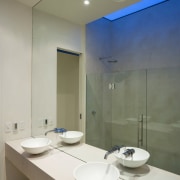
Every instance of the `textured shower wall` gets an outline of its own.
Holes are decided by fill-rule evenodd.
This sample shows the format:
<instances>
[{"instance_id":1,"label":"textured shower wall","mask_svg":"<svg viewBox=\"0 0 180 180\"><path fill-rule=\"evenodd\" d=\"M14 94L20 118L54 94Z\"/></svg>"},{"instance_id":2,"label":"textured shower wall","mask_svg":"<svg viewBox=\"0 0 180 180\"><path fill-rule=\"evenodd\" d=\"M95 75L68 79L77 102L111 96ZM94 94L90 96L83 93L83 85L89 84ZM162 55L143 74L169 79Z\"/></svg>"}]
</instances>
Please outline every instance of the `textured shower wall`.
<instances>
[{"instance_id":1,"label":"textured shower wall","mask_svg":"<svg viewBox=\"0 0 180 180\"><path fill-rule=\"evenodd\" d=\"M86 100L86 138L87 143L95 146L102 147L102 119L103 121L102 116L102 76L101 74L97 75L92 75L94 74L87 76L86 89L87 93Z\"/></svg>"},{"instance_id":2,"label":"textured shower wall","mask_svg":"<svg viewBox=\"0 0 180 180\"><path fill-rule=\"evenodd\" d=\"M115 89L113 90L112 99L112 123L113 121L112 128L112 144L116 144L123 145L121 144L132 146L137 146L138 142L137 143L137 138L138 120L140 120L142 113L145 117L146 113L146 71L144 70L137 70L135 71L129 71L117 73L113 73L114 75Z\"/></svg>"},{"instance_id":3,"label":"textured shower wall","mask_svg":"<svg viewBox=\"0 0 180 180\"><path fill-rule=\"evenodd\" d=\"M97 28L104 32L96 31L97 26L102 26L101 22L105 22L103 19L99 20L87 27L87 34L90 33L93 37L87 45L87 52L88 56L86 64L91 66L87 67L87 72L107 72L102 70L105 65L97 60L97 55L102 54L102 50L104 49L104 54L110 54L119 61L114 64L109 64L109 71L113 72L120 71L147 69L152 69L147 73L148 87L147 107L148 109L147 115L148 125L148 146L152 157L149 162L156 166L176 173L180 173L178 168L179 166L178 162L180 157L178 151L180 147L177 138L180 132L180 120L178 109L180 100L179 93L180 86L179 81L178 69L171 69L172 68L180 65L179 56L180 58L180 25L178 17L180 17L180 13L179 9L180 5L180 0L170 0L158 5L136 13L112 22L112 23ZM125 124L127 124L126 118L133 120L135 116L132 100L135 102L136 95L132 88L134 81L132 77L132 85L120 87L126 82L118 83L118 87L121 93L116 93L116 89L112 97L113 103L109 106L111 101L105 103L101 98L103 107L102 114L103 120L102 127L104 127L104 131L108 131L112 125L112 144L115 143L122 142L116 137L124 137L123 134L124 126L117 125L117 122L124 117ZM109 121L114 121L115 124L107 123L109 107L112 106L112 119ZM123 89L130 99L128 104L127 99L122 94ZM103 98L108 97L106 93L109 90L103 90ZM107 38L111 45L106 52ZM126 116L121 118L125 112L130 112ZM114 104L119 108L113 109ZM140 86L140 88L145 88L145 86ZM124 141L128 141L130 139L124 139ZM106 138L111 136L107 134ZM124 112L120 111L124 108ZM172 144L169 146L169 141ZM136 83L135 85L135 92L136 90ZM168 164L166 160L168 157ZM108 29L103 28L106 26ZM132 93L132 97L130 94L127 93ZM108 87L102 87L105 89ZM172 70L173 74L170 72Z\"/></svg>"},{"instance_id":4,"label":"textured shower wall","mask_svg":"<svg viewBox=\"0 0 180 180\"><path fill-rule=\"evenodd\" d=\"M112 67L114 71L118 70L122 70L151 68L170 67L180 65L179 56L180 58L180 49L179 51L180 43L180 25L178 17L180 17L180 13L179 9L180 5L180 0L170 0L168 1L128 16L112 22L112 54L118 59L118 63Z\"/></svg>"},{"instance_id":5,"label":"textured shower wall","mask_svg":"<svg viewBox=\"0 0 180 180\"><path fill-rule=\"evenodd\" d=\"M147 71L147 114L151 117L147 127L148 144L148 150L150 151L151 155L149 162L151 164L161 168L175 173L180 174L179 164L180 160L180 150L179 152L180 146L179 140L180 128L180 113L179 109L180 105L180 81L179 83L180 75L180 68L162 68L160 69L152 69Z\"/></svg>"},{"instance_id":6,"label":"textured shower wall","mask_svg":"<svg viewBox=\"0 0 180 180\"><path fill-rule=\"evenodd\" d=\"M93 22L86 25L86 70L87 74L92 73L97 73L108 72L109 70L109 66L107 66L104 62L99 60L99 58L103 57L107 57L111 55L111 42L110 25L111 25L110 21L107 20L103 18L96 21L93 21Z\"/></svg>"},{"instance_id":7,"label":"textured shower wall","mask_svg":"<svg viewBox=\"0 0 180 180\"><path fill-rule=\"evenodd\" d=\"M153 165L180 174L179 167L178 163L180 158L179 149L179 144L177 138L180 132L179 123L180 116L178 110L180 99L179 90L180 92L179 74L180 76L179 69L174 67L180 66L179 56L180 58L180 24L178 18L180 15L179 6L180 8L180 0L170 0L158 5L117 20L113 22L111 27L112 35L112 53L117 60L118 58L118 63L112 67L113 71L120 71L144 69L150 69L147 73L147 116L149 117L147 133L148 140L147 145L151 155L149 163ZM116 125L113 129L113 141L115 141L119 130ZM121 99L121 93L116 95L116 99ZM124 106L128 101L124 100ZM113 114L116 114L116 109Z\"/></svg>"},{"instance_id":8,"label":"textured shower wall","mask_svg":"<svg viewBox=\"0 0 180 180\"><path fill-rule=\"evenodd\" d=\"M86 61L87 85L86 90L87 94L86 105L86 137L87 143L103 148L105 148L106 144L112 141L107 141L109 137L111 140L111 128L109 128L109 125L102 123L110 116L106 116L109 108L110 104L104 104L103 100L107 93L103 86L104 77L102 75L103 73L111 71L109 66L105 62L100 60L99 58L103 57L109 57L111 54L111 40L110 27L111 23L107 20L102 18L98 20L91 23L87 24L86 29ZM108 131L108 136L107 133L106 128ZM104 110L104 105L106 107ZM105 136L106 134L106 138L104 138Z\"/></svg>"}]
</instances>

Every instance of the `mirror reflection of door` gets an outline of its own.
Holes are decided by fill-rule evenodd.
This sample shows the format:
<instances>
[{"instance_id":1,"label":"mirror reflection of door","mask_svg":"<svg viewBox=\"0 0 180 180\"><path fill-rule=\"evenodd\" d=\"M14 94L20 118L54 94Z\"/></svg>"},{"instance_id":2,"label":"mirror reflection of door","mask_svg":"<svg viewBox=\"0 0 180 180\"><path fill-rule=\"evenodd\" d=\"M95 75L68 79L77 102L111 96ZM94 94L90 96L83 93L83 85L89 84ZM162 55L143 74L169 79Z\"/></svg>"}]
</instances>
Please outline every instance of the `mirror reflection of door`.
<instances>
[{"instance_id":1,"label":"mirror reflection of door","mask_svg":"<svg viewBox=\"0 0 180 180\"><path fill-rule=\"evenodd\" d=\"M67 129L68 130L79 130L79 54L73 53L66 51L57 49L57 54L57 127L62 127Z\"/></svg>"}]
</instances>

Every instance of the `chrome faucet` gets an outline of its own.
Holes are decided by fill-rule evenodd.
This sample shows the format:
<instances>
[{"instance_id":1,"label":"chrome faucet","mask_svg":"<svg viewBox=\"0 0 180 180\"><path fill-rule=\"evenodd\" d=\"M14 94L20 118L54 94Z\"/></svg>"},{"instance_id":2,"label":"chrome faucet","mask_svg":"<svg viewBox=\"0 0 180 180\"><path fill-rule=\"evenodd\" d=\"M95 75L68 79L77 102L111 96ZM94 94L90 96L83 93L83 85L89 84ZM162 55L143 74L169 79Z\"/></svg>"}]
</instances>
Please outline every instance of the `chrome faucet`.
<instances>
[{"instance_id":1,"label":"chrome faucet","mask_svg":"<svg viewBox=\"0 0 180 180\"><path fill-rule=\"evenodd\" d=\"M126 149L126 150L123 154L126 158L130 156L132 157L135 152L135 150L133 149Z\"/></svg>"},{"instance_id":2,"label":"chrome faucet","mask_svg":"<svg viewBox=\"0 0 180 180\"><path fill-rule=\"evenodd\" d=\"M113 146L111 150L107 151L104 157L104 159L107 159L108 156L114 152L117 151L119 152L121 150L119 149L126 146L120 146L116 145L114 146Z\"/></svg>"},{"instance_id":3,"label":"chrome faucet","mask_svg":"<svg viewBox=\"0 0 180 180\"><path fill-rule=\"evenodd\" d=\"M50 132L59 133L63 133L67 131L66 129L62 128L55 128L52 130L48 130L50 131L45 132L45 136Z\"/></svg>"}]
</instances>

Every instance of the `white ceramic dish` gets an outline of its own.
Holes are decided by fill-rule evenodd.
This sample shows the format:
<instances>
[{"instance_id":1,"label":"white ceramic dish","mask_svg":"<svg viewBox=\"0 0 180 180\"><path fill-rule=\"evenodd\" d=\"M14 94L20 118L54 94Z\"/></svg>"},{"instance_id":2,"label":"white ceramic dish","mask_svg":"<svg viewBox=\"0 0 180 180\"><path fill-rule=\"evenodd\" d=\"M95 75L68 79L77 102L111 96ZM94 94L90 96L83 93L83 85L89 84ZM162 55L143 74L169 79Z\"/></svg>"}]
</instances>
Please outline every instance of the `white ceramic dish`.
<instances>
[{"instance_id":1,"label":"white ceramic dish","mask_svg":"<svg viewBox=\"0 0 180 180\"><path fill-rule=\"evenodd\" d=\"M124 148L121 148L119 153L114 153L115 157L116 157L120 164L126 167L135 168L139 167L145 164L148 160L150 156L149 152L146 151L146 150L134 147L126 147L126 149L134 149L135 151L135 152L131 158L131 156L127 157L126 158L123 154L125 150Z\"/></svg>"},{"instance_id":2,"label":"white ceramic dish","mask_svg":"<svg viewBox=\"0 0 180 180\"><path fill-rule=\"evenodd\" d=\"M38 154L43 152L47 150L48 150L48 146L50 145L52 141L50 139L46 138L34 138L25 140L21 143L21 147L27 152L31 154Z\"/></svg>"},{"instance_id":3,"label":"white ceramic dish","mask_svg":"<svg viewBox=\"0 0 180 180\"><path fill-rule=\"evenodd\" d=\"M83 133L79 131L66 131L68 132L64 132L64 133L59 135L63 142L70 144L76 143L80 141L83 136Z\"/></svg>"},{"instance_id":4,"label":"white ceramic dish","mask_svg":"<svg viewBox=\"0 0 180 180\"><path fill-rule=\"evenodd\" d=\"M118 179L120 176L119 170L113 165L107 163L99 162L88 162L88 163L81 165L76 168L75 169L73 173L75 179L78 180L118 180Z\"/></svg>"}]
</instances>

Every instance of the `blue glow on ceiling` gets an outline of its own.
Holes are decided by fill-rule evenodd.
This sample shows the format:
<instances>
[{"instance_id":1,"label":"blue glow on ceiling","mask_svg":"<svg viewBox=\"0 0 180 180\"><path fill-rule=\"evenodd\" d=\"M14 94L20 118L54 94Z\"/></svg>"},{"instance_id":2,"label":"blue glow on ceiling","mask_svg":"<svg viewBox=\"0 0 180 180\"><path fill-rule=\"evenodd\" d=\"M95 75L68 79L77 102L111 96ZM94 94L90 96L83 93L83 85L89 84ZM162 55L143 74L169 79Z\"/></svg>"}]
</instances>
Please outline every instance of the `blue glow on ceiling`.
<instances>
[{"instance_id":1,"label":"blue glow on ceiling","mask_svg":"<svg viewBox=\"0 0 180 180\"><path fill-rule=\"evenodd\" d=\"M138 2L127 7L114 12L103 17L105 18L112 21L122 17L136 12L144 9L149 7L160 3L165 1L167 0L142 0Z\"/></svg>"}]
</instances>

